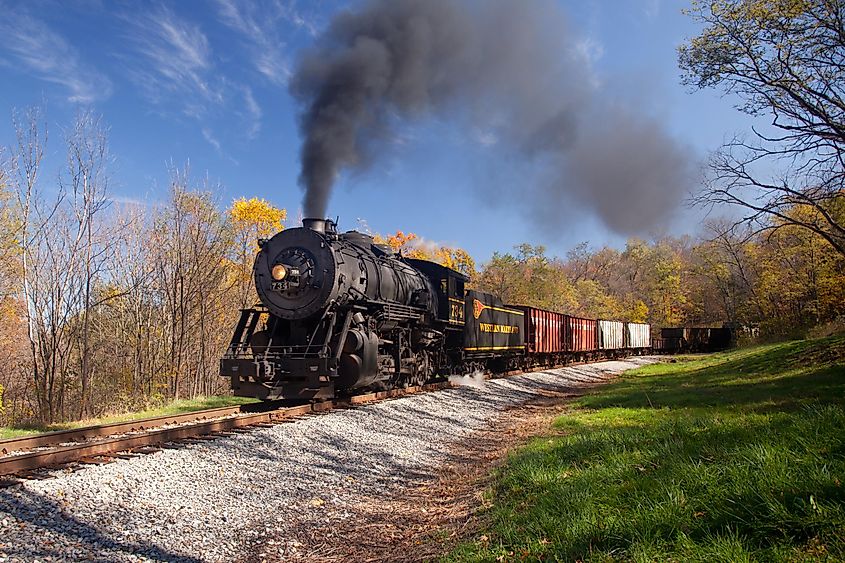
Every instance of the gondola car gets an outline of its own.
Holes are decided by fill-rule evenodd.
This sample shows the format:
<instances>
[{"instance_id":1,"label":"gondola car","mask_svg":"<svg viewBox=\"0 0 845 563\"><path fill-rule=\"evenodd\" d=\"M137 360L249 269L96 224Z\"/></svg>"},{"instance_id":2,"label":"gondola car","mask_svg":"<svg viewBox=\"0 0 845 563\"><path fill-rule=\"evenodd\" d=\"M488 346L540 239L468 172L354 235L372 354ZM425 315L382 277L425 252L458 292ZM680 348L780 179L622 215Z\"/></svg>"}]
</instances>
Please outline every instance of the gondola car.
<instances>
[{"instance_id":1,"label":"gondola car","mask_svg":"<svg viewBox=\"0 0 845 563\"><path fill-rule=\"evenodd\" d=\"M653 350L660 353L707 353L725 350L734 345L735 341L734 331L728 327L665 327L660 330L660 337L653 339L652 344Z\"/></svg>"}]
</instances>

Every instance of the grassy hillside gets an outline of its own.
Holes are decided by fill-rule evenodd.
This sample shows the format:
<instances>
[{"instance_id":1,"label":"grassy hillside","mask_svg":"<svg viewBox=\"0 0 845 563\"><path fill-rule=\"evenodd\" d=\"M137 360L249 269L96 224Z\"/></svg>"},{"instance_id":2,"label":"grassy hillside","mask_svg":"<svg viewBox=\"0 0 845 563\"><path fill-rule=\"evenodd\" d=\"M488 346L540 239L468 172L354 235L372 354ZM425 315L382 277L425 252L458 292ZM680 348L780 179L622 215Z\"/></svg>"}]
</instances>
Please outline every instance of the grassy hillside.
<instances>
[{"instance_id":1,"label":"grassy hillside","mask_svg":"<svg viewBox=\"0 0 845 563\"><path fill-rule=\"evenodd\" d=\"M764 346L701 357L679 357L676 362L650 366L629 372L619 380L576 402L570 410L557 419L548 435L515 452L497 475L484 518L486 528L450 555L450 560L543 559L598 561L621 560L653 561L844 560L845 552L845 336Z\"/></svg>"}]
</instances>

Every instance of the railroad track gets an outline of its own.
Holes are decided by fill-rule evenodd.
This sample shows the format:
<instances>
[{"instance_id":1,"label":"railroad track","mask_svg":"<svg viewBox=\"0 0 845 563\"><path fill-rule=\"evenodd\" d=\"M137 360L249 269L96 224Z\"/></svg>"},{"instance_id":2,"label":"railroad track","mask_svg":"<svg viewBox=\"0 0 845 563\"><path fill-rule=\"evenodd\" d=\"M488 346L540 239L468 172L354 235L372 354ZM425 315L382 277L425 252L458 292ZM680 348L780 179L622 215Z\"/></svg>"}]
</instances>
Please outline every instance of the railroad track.
<instances>
[{"instance_id":1,"label":"railroad track","mask_svg":"<svg viewBox=\"0 0 845 563\"><path fill-rule=\"evenodd\" d=\"M267 409L256 412L246 412L244 407L227 407L169 416L62 431L0 441L0 476L10 476L27 478L33 470L59 466L73 462L102 463L139 454L160 451L155 447L169 443L193 439L213 439L213 435L221 435L282 422L312 413L318 413L418 393L443 389L451 386L448 381L420 386L355 396L348 398L316 402L304 405ZM261 408L253 404L245 407Z\"/></svg>"},{"instance_id":2,"label":"railroad track","mask_svg":"<svg viewBox=\"0 0 845 563\"><path fill-rule=\"evenodd\" d=\"M168 415L132 421L47 433L26 437L0 440L0 485L14 483L16 477L36 477L35 470L55 467L75 462L92 463L103 463L131 456L158 451L165 444L193 439L213 439L213 436L279 423L312 413L318 413L416 393L439 390L452 386L448 381L420 386L353 396L348 398L321 401L303 405L268 409L263 403L211 409L176 415ZM494 375L502 378L527 372L526 370L514 370ZM590 360L565 364L571 366L593 363ZM553 369L564 365L538 367L535 369ZM258 412L247 412L256 408Z\"/></svg>"}]
</instances>

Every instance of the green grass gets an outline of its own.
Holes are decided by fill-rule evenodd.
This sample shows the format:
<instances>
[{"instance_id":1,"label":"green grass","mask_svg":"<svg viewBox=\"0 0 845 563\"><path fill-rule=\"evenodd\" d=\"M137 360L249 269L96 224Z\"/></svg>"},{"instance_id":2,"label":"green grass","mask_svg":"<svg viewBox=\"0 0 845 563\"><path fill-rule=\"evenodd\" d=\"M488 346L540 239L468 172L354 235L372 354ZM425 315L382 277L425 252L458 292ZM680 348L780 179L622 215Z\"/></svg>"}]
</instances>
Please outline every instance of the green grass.
<instances>
[{"instance_id":1,"label":"green grass","mask_svg":"<svg viewBox=\"0 0 845 563\"><path fill-rule=\"evenodd\" d=\"M652 365L626 373L621 379L575 402L546 435L511 454L503 469L497 471L482 517L485 528L448 555L447 560L676 561L766 561L845 560L845 337L837 337L756 347L706 356L677 358L677 362Z\"/></svg>"},{"instance_id":2,"label":"green grass","mask_svg":"<svg viewBox=\"0 0 845 563\"><path fill-rule=\"evenodd\" d=\"M228 396L209 396L173 401L163 406L135 412L125 413L80 421L42 426L0 427L0 439L6 439L32 435L40 433L61 430L65 430L83 427L129 421L159 416L181 414L200 410L247 404L257 402L256 399Z\"/></svg>"}]
</instances>

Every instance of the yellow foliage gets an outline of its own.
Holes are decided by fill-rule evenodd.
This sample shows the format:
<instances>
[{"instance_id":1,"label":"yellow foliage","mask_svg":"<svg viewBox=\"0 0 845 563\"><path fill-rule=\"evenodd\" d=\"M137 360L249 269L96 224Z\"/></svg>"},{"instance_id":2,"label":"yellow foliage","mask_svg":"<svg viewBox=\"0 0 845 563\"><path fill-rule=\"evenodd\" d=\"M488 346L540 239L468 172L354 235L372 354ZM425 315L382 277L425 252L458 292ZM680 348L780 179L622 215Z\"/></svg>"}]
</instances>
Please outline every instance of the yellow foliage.
<instances>
[{"instance_id":1,"label":"yellow foliage","mask_svg":"<svg viewBox=\"0 0 845 563\"><path fill-rule=\"evenodd\" d=\"M608 293L607 289L595 280L580 280L575 285L577 303L578 307L575 312L579 315L595 318L615 319L619 317L618 311L620 307L618 299L614 296ZM563 311L569 313L571 311Z\"/></svg>"},{"instance_id":2,"label":"yellow foliage","mask_svg":"<svg viewBox=\"0 0 845 563\"><path fill-rule=\"evenodd\" d=\"M648 318L649 309L647 305L641 300L638 298L630 309L628 317L630 322L643 323L647 322Z\"/></svg>"},{"instance_id":3,"label":"yellow foliage","mask_svg":"<svg viewBox=\"0 0 845 563\"><path fill-rule=\"evenodd\" d=\"M172 199L172 207L179 210L183 215L192 215L198 217L205 217L217 213L217 210L209 192L192 191L180 186L176 186L173 190Z\"/></svg>"},{"instance_id":4,"label":"yellow foliage","mask_svg":"<svg viewBox=\"0 0 845 563\"><path fill-rule=\"evenodd\" d=\"M439 251L439 257L436 253L435 260L446 266L471 277L475 274L475 263L473 258L468 252L461 248L456 248L442 247ZM442 255L442 261L438 258Z\"/></svg>"},{"instance_id":5,"label":"yellow foliage","mask_svg":"<svg viewBox=\"0 0 845 563\"><path fill-rule=\"evenodd\" d=\"M124 289L117 285L109 283L100 289L99 294L97 297L99 301L109 304L115 299L122 296L126 293Z\"/></svg>"},{"instance_id":6,"label":"yellow foliage","mask_svg":"<svg viewBox=\"0 0 845 563\"><path fill-rule=\"evenodd\" d=\"M741 20L748 20L757 22L761 25L783 19L792 19L800 17L813 7L809 0L745 0L741 2L722 0L710 3L711 10L715 14L724 16L734 21Z\"/></svg>"},{"instance_id":7,"label":"yellow foliage","mask_svg":"<svg viewBox=\"0 0 845 563\"><path fill-rule=\"evenodd\" d=\"M268 201L255 197L248 199L242 197L234 201L229 211L230 218L237 230L250 230L260 237L269 236L283 229L287 213L286 209L276 207Z\"/></svg>"},{"instance_id":8,"label":"yellow foliage","mask_svg":"<svg viewBox=\"0 0 845 563\"><path fill-rule=\"evenodd\" d=\"M395 252L400 252L406 257L432 261L470 276L475 273L475 264L473 259L465 249L425 244L417 244L420 240L419 235L398 230L392 235L384 236L377 234L372 237L377 244L386 244Z\"/></svg>"}]
</instances>

